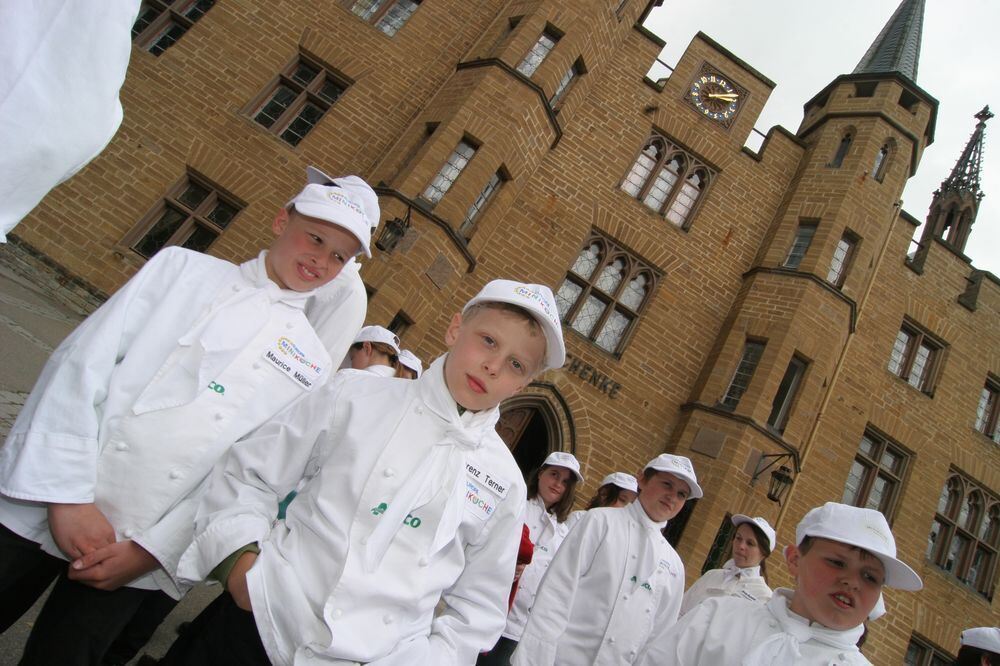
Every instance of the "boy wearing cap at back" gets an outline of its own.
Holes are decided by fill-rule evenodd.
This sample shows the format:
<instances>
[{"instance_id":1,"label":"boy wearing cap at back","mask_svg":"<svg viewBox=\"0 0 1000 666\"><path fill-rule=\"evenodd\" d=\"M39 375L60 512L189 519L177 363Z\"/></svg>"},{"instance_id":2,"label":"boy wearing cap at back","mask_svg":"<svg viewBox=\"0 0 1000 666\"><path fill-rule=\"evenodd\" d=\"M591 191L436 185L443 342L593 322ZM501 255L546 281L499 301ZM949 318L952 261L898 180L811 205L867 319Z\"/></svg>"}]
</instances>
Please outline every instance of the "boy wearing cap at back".
<instances>
[{"instance_id":1,"label":"boy wearing cap at back","mask_svg":"<svg viewBox=\"0 0 1000 666\"><path fill-rule=\"evenodd\" d=\"M1000 627L978 627L964 630L961 635L960 648L953 666L1000 666Z\"/></svg>"},{"instance_id":2,"label":"boy wearing cap at back","mask_svg":"<svg viewBox=\"0 0 1000 666\"><path fill-rule=\"evenodd\" d=\"M639 498L624 508L598 508L588 511L569 533L544 576L511 663L518 666L541 666L586 664L616 666L633 662L642 651L676 621L684 590L684 567L678 555L662 535L662 528L679 513L688 499L701 498L702 492L689 458L663 453L648 463L639 482Z\"/></svg>"},{"instance_id":3,"label":"boy wearing cap at back","mask_svg":"<svg viewBox=\"0 0 1000 666\"><path fill-rule=\"evenodd\" d=\"M398 337L391 331L381 326L373 325L363 327L356 336L342 364L342 369L365 371L385 377L391 377L396 375L398 371L400 350Z\"/></svg>"},{"instance_id":4,"label":"boy wearing cap at back","mask_svg":"<svg viewBox=\"0 0 1000 666\"><path fill-rule=\"evenodd\" d=\"M259 664L370 663L385 666L472 664L480 651L491 647L503 629L527 493L513 456L495 431L500 403L526 387L541 370L560 367L565 359L560 320L550 289L500 279L490 283L453 318L444 336L449 350L415 380L407 381L343 372L314 395L292 407L234 448L216 471L198 513L195 541L182 558L179 575L194 581L212 575L227 588L175 644L162 663L190 665L225 663ZM304 480L284 520L273 524L276 502Z\"/></svg>"},{"instance_id":5,"label":"boy wearing cap at back","mask_svg":"<svg viewBox=\"0 0 1000 666\"><path fill-rule=\"evenodd\" d=\"M308 299L333 281L357 253L369 254L370 228L378 219L377 199L368 184L354 176L336 180L335 187L309 183L274 219L271 249L240 266L177 246L160 251L100 309L85 320L52 354L0 453L0 589L4 600L6 624L15 621L58 574L58 580L25 647L24 663L95 663L143 602L156 595L178 599L187 588L176 579L176 563L191 541L195 508L211 466L233 443L292 402L313 392L332 375L331 354L341 357L364 316L364 302L350 298L350 287L323 304L343 331L326 331L327 350L303 312Z\"/></svg>"},{"instance_id":6,"label":"boy wearing cap at back","mask_svg":"<svg viewBox=\"0 0 1000 666\"><path fill-rule=\"evenodd\" d=\"M739 663L748 666L769 666L773 664L836 665L846 666L870 664L855 645L865 630L863 624L878 603L883 585L911 591L922 589L920 577L896 557L895 541L883 514L873 510L829 502L808 512L796 527L796 545L787 547L784 554L796 584L795 589L779 588L765 605L735 597L714 597L703 602L686 615L646 654L643 664L671 663L681 666L732 664Z\"/></svg>"}]
</instances>

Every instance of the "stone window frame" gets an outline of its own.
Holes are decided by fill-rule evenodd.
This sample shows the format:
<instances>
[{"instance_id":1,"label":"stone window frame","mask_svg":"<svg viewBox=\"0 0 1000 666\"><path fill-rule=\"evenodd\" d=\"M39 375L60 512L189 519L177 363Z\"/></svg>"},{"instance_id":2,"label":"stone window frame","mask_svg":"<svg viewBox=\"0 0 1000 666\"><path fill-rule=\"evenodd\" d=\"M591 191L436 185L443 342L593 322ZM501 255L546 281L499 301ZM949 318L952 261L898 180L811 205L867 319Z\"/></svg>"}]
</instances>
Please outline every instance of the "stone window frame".
<instances>
[{"instance_id":1,"label":"stone window frame","mask_svg":"<svg viewBox=\"0 0 1000 666\"><path fill-rule=\"evenodd\" d=\"M624 353L650 303L662 277L661 273L652 263L645 260L618 241L596 229L592 229L575 258L556 294L556 301L562 323L575 334L582 337L602 351L619 359ZM605 328L614 313L629 320L619 336L613 349L599 343ZM574 323L592 297L602 305L600 313L586 332L574 327ZM634 307L621 301L627 293L629 284L641 277L646 280L645 293L638 305ZM623 265L618 282L610 293L598 285L606 269L612 267L617 260L622 260ZM598 248L596 262L588 275L582 275L574 270L580 263L582 258L595 244ZM567 296L566 286L580 290L570 300Z\"/></svg>"},{"instance_id":2,"label":"stone window frame","mask_svg":"<svg viewBox=\"0 0 1000 666\"><path fill-rule=\"evenodd\" d=\"M182 177L169 188L164 195L124 236L121 243L146 261L163 248L177 245L204 252L228 229L247 205L212 181L188 169ZM183 216L174 230L159 247L147 254L139 247L157 224L165 220L170 211ZM203 198L194 203L186 196L192 187L198 187L207 191ZM226 221L219 213L221 205L235 210ZM207 233L213 235L204 245L191 246L191 244L208 239Z\"/></svg>"},{"instance_id":3,"label":"stone window frame","mask_svg":"<svg viewBox=\"0 0 1000 666\"><path fill-rule=\"evenodd\" d=\"M977 432L990 439L995 443L1000 444L1000 379L990 373L986 379L977 406L976 419L973 425Z\"/></svg>"},{"instance_id":4,"label":"stone window frame","mask_svg":"<svg viewBox=\"0 0 1000 666\"><path fill-rule=\"evenodd\" d=\"M904 658L904 666L951 666L955 658L918 634L912 633Z\"/></svg>"},{"instance_id":5,"label":"stone window frame","mask_svg":"<svg viewBox=\"0 0 1000 666\"><path fill-rule=\"evenodd\" d=\"M429 209L435 207L447 194L459 179L467 170L469 165L480 151L483 143L464 133L441 166L423 189L418 197L419 201ZM463 145L467 147L470 154L466 156L461 150ZM459 167L456 160L465 160Z\"/></svg>"},{"instance_id":6,"label":"stone window frame","mask_svg":"<svg viewBox=\"0 0 1000 666\"><path fill-rule=\"evenodd\" d=\"M582 56L576 59L567 69L564 73L548 102L554 113L558 113L565 101L569 92L576 86L580 79L587 71Z\"/></svg>"},{"instance_id":7,"label":"stone window frame","mask_svg":"<svg viewBox=\"0 0 1000 666\"><path fill-rule=\"evenodd\" d=\"M798 353L794 353L790 359L772 401L772 407L766 423L769 430L779 435L783 434L791 417L792 410L798 398L811 364L808 359Z\"/></svg>"},{"instance_id":8,"label":"stone window frame","mask_svg":"<svg viewBox=\"0 0 1000 666\"><path fill-rule=\"evenodd\" d=\"M941 571L954 578L957 583L992 601L997 580L998 551L1000 547L1000 498L983 484L952 468L942 488L928 540L926 558ZM983 553L985 568L975 581L969 579L969 575L978 553ZM954 552L954 545L957 539L964 542L964 546L959 546L961 552Z\"/></svg>"},{"instance_id":9,"label":"stone window frame","mask_svg":"<svg viewBox=\"0 0 1000 666\"><path fill-rule=\"evenodd\" d=\"M361 20L372 25L388 37L393 37L406 26L411 18L420 8L423 0L341 0L340 5ZM399 11L393 12L398 9L410 12L404 15ZM412 4L412 8L405 6Z\"/></svg>"},{"instance_id":10,"label":"stone window frame","mask_svg":"<svg viewBox=\"0 0 1000 666\"><path fill-rule=\"evenodd\" d=\"M860 237L848 228L842 235L832 255L826 281L837 289L842 289L861 241ZM841 251L842 245L846 245L846 250ZM842 259L838 257L838 253L843 255Z\"/></svg>"},{"instance_id":11,"label":"stone window frame","mask_svg":"<svg viewBox=\"0 0 1000 666\"><path fill-rule=\"evenodd\" d=\"M843 503L865 508L870 508L880 511L891 525L894 520L902 495L903 486L914 455L900 444L869 425L864 432L845 484L842 499ZM882 500L878 506L871 506L872 492L878 479L884 480L889 491L882 494ZM860 482L853 496L849 496L850 489L848 483L856 466L861 468ZM886 453L890 453L899 459L898 467L894 469L885 462ZM870 442L869 452L862 449L865 441Z\"/></svg>"},{"instance_id":12,"label":"stone window frame","mask_svg":"<svg viewBox=\"0 0 1000 666\"><path fill-rule=\"evenodd\" d=\"M555 49L563 36L563 32L554 26L547 23L532 46L525 54L515 69L522 75L530 79L541 67ZM542 42L547 39L552 45L547 47ZM539 54L539 48L544 48L544 53ZM533 55L537 61L531 60Z\"/></svg>"},{"instance_id":13,"label":"stone window frame","mask_svg":"<svg viewBox=\"0 0 1000 666\"><path fill-rule=\"evenodd\" d=\"M349 91L352 81L317 58L300 51L279 72L245 108L245 112L254 123L270 134L274 135L293 148L297 147L306 136L315 128L330 109ZM300 137L294 142L286 134L298 134L290 128L302 118L305 123L311 122L303 117L303 111L309 105L322 111ZM278 91L283 88L296 94L275 117L263 113L270 103L276 100ZM301 77L301 67L315 71L307 82ZM327 89L328 82L336 92L334 97ZM261 120L261 116L270 119L270 125Z\"/></svg>"},{"instance_id":14,"label":"stone window frame","mask_svg":"<svg viewBox=\"0 0 1000 666\"><path fill-rule=\"evenodd\" d=\"M845 128L841 133L839 141L834 155L826 166L830 168L838 169L841 168L850 151L854 138L858 132L853 126Z\"/></svg>"},{"instance_id":15,"label":"stone window frame","mask_svg":"<svg viewBox=\"0 0 1000 666\"><path fill-rule=\"evenodd\" d=\"M924 328L905 316L889 354L887 371L928 396L933 397L935 388L942 371L947 345ZM922 349L927 349L927 354L922 366L923 370L916 382L914 373L919 357L918 351ZM902 335L909 336L900 349Z\"/></svg>"},{"instance_id":16,"label":"stone window frame","mask_svg":"<svg viewBox=\"0 0 1000 666\"><path fill-rule=\"evenodd\" d=\"M137 47L158 57L177 42L184 34L214 6L216 0L143 0L131 31L132 41Z\"/></svg>"},{"instance_id":17,"label":"stone window frame","mask_svg":"<svg viewBox=\"0 0 1000 666\"><path fill-rule=\"evenodd\" d=\"M882 183L896 151L896 143L894 139L890 138L885 141L876 154L872 168L871 175L877 182Z\"/></svg>"},{"instance_id":18,"label":"stone window frame","mask_svg":"<svg viewBox=\"0 0 1000 666\"><path fill-rule=\"evenodd\" d=\"M641 202L644 206L683 231L688 231L719 173L690 151L685 149L662 133L654 131L645 141L619 186L620 190ZM689 180L700 173L704 182L679 223L675 216L675 207ZM669 184L662 201L650 196L654 186L661 182L661 174L665 170L674 176ZM666 166L674 161L676 157L679 161L680 170L674 171ZM659 192L664 192L663 188L657 188Z\"/></svg>"},{"instance_id":19,"label":"stone window frame","mask_svg":"<svg viewBox=\"0 0 1000 666\"><path fill-rule=\"evenodd\" d=\"M744 341L743 350L729 383L718 404L720 408L732 411L737 408L743 396L747 391L766 348L767 341L761 338L749 337ZM745 381L739 381L745 377Z\"/></svg>"},{"instance_id":20,"label":"stone window frame","mask_svg":"<svg viewBox=\"0 0 1000 666\"><path fill-rule=\"evenodd\" d=\"M505 165L501 164L496 171L492 174L468 209L462 223L457 232L467 241L471 240L477 229L479 220L484 212L495 200L505 183L511 180L511 176Z\"/></svg>"},{"instance_id":21,"label":"stone window frame","mask_svg":"<svg viewBox=\"0 0 1000 666\"><path fill-rule=\"evenodd\" d=\"M782 263L782 267L797 271L808 252L815 237L819 224L819 220L809 219L804 219L799 221L794 237L785 258Z\"/></svg>"}]
</instances>

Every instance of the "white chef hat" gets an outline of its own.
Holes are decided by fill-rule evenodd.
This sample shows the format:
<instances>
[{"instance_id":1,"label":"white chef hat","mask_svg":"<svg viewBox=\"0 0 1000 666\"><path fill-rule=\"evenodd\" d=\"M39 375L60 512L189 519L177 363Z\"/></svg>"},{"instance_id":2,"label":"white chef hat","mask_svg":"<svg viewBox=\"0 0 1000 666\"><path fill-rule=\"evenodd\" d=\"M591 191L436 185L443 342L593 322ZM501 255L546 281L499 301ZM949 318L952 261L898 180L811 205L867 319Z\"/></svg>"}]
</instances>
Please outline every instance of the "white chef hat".
<instances>
[{"instance_id":1,"label":"white chef hat","mask_svg":"<svg viewBox=\"0 0 1000 666\"><path fill-rule=\"evenodd\" d=\"M370 244L372 231L378 225L379 213L377 197L371 187L363 180L356 176L348 176L330 179L313 167L307 167L308 184L294 197L287 203L294 206L296 211L303 215L332 223L342 228L358 239L362 251L367 257L371 257ZM323 177L321 183L317 174Z\"/></svg>"},{"instance_id":2,"label":"white chef hat","mask_svg":"<svg viewBox=\"0 0 1000 666\"><path fill-rule=\"evenodd\" d=\"M581 473L579 463L575 456L570 453L557 451L549 454L544 461L542 465L559 466L564 467L572 471L578 481L582 482L584 479Z\"/></svg>"},{"instance_id":3,"label":"white chef hat","mask_svg":"<svg viewBox=\"0 0 1000 666\"><path fill-rule=\"evenodd\" d=\"M666 472L683 479L687 482L690 488L690 495L688 499L697 499L703 497L703 492L697 480L693 465L687 457L664 453L656 457L647 464L644 469L653 469L657 471Z\"/></svg>"},{"instance_id":4,"label":"white chef hat","mask_svg":"<svg viewBox=\"0 0 1000 666\"><path fill-rule=\"evenodd\" d=\"M381 326L373 325L362 327L354 340L354 344L365 342L379 342L387 345L392 348L397 356L400 354L400 342L398 337L391 331Z\"/></svg>"},{"instance_id":5,"label":"white chef hat","mask_svg":"<svg viewBox=\"0 0 1000 666\"><path fill-rule=\"evenodd\" d=\"M754 524L764 533L768 540L769 544L769 551L773 552L776 547L776 533L772 526L762 517L752 517L742 514L736 514L731 517L731 523L737 527L741 524L746 523Z\"/></svg>"},{"instance_id":6,"label":"white chef hat","mask_svg":"<svg viewBox=\"0 0 1000 666\"><path fill-rule=\"evenodd\" d=\"M630 474L621 472L614 472L604 477L600 485L602 487L610 484L622 489L638 493L638 485L636 477Z\"/></svg>"},{"instance_id":7,"label":"white chef hat","mask_svg":"<svg viewBox=\"0 0 1000 666\"><path fill-rule=\"evenodd\" d=\"M398 356L400 364L414 371L417 377L419 377L423 370L421 360L409 350L404 349L399 352Z\"/></svg>"},{"instance_id":8,"label":"white chef hat","mask_svg":"<svg viewBox=\"0 0 1000 666\"><path fill-rule=\"evenodd\" d=\"M961 635L961 645L978 649L993 653L1000 654L1000 628L996 627L979 627L964 630Z\"/></svg>"}]
</instances>

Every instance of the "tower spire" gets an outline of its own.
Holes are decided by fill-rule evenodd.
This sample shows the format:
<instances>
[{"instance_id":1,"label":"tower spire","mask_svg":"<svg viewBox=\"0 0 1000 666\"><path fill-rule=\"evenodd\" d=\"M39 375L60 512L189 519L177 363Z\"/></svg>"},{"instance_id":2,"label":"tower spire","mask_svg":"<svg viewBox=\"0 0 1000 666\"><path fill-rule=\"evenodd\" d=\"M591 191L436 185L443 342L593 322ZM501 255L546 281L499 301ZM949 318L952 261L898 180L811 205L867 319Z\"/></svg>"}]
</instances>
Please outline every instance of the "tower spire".
<instances>
[{"instance_id":1,"label":"tower spire","mask_svg":"<svg viewBox=\"0 0 1000 666\"><path fill-rule=\"evenodd\" d=\"M978 211L979 204L984 194L980 188L980 173L986 121L994 116L987 106L974 116L979 121L961 156L949 176L934 194L922 239L922 251L926 251L928 237L936 238L958 252L962 253Z\"/></svg>"},{"instance_id":2,"label":"tower spire","mask_svg":"<svg viewBox=\"0 0 1000 666\"><path fill-rule=\"evenodd\" d=\"M965 148L948 178L942 182L939 192L965 192L973 195L977 200L981 200L984 194L980 188L980 174L986 121L995 116L987 105L978 113L974 117L979 121Z\"/></svg>"},{"instance_id":3,"label":"tower spire","mask_svg":"<svg viewBox=\"0 0 1000 666\"><path fill-rule=\"evenodd\" d=\"M916 81L920 50L925 0L903 0L856 67L853 73L880 73L899 72L912 81Z\"/></svg>"}]
</instances>

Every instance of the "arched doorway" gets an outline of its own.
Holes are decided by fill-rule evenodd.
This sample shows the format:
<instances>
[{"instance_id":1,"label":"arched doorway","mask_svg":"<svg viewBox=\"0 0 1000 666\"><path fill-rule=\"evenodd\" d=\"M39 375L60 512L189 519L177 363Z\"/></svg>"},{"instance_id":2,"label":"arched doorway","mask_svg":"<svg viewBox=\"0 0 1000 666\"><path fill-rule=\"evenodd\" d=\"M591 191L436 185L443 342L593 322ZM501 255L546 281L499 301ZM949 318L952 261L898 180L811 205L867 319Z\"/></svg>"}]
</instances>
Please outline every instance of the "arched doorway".
<instances>
[{"instance_id":1,"label":"arched doorway","mask_svg":"<svg viewBox=\"0 0 1000 666\"><path fill-rule=\"evenodd\" d=\"M548 401L543 398L534 396L512 398L501 407L501 415L496 427L498 433L511 451L523 475L527 477L531 471L540 466L550 452L561 448L562 437L560 423Z\"/></svg>"}]
</instances>

